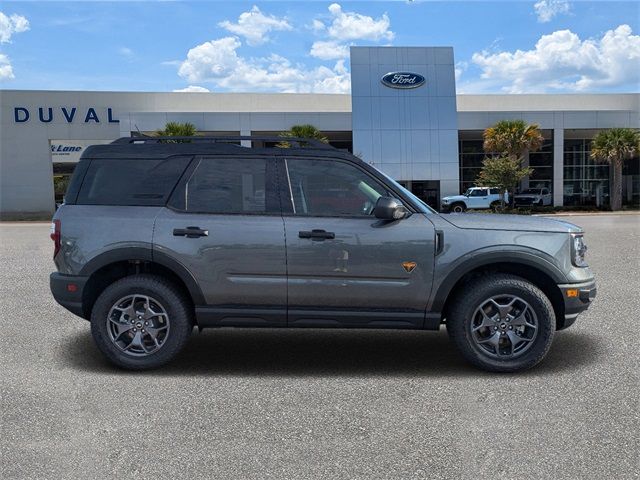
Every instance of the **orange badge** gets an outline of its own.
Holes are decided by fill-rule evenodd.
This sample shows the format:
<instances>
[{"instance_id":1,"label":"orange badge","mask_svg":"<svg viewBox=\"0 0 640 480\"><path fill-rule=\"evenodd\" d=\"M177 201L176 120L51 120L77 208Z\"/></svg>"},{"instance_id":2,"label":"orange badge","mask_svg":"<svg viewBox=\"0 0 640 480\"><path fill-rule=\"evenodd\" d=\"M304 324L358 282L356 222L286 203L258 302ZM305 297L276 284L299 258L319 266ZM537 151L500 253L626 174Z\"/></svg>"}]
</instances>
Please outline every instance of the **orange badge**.
<instances>
[{"instance_id":1,"label":"orange badge","mask_svg":"<svg viewBox=\"0 0 640 480\"><path fill-rule=\"evenodd\" d=\"M401 264L407 273L410 273L416 268L417 264L416 262L410 261L406 261Z\"/></svg>"}]
</instances>

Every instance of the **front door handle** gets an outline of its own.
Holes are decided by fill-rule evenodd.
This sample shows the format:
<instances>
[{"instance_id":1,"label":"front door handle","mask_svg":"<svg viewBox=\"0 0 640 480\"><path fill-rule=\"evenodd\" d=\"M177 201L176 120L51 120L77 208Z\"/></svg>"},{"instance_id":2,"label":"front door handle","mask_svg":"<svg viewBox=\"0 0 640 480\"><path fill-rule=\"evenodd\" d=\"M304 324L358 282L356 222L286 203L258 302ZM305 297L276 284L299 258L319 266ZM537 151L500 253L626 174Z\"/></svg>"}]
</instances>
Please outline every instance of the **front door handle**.
<instances>
[{"instance_id":1,"label":"front door handle","mask_svg":"<svg viewBox=\"0 0 640 480\"><path fill-rule=\"evenodd\" d=\"M183 229L177 228L173 230L173 236L183 236L189 238L196 238L204 236L208 236L209 231L196 226L189 226Z\"/></svg>"},{"instance_id":2,"label":"front door handle","mask_svg":"<svg viewBox=\"0 0 640 480\"><path fill-rule=\"evenodd\" d=\"M315 241L319 241L327 239L335 239L335 232L328 232L324 230L318 229L314 229L310 231L299 231L299 238L309 238Z\"/></svg>"}]
</instances>

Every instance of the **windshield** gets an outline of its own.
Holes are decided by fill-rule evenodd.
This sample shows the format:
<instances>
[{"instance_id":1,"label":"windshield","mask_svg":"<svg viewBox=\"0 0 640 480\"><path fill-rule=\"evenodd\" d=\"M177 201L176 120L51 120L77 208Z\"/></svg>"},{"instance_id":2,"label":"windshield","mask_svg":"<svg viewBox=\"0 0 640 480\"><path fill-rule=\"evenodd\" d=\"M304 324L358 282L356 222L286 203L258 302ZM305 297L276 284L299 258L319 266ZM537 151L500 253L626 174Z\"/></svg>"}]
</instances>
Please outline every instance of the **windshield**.
<instances>
[{"instance_id":1,"label":"windshield","mask_svg":"<svg viewBox=\"0 0 640 480\"><path fill-rule=\"evenodd\" d=\"M520 193L524 194L528 194L539 195L541 191L538 189L526 189L522 192Z\"/></svg>"},{"instance_id":2,"label":"windshield","mask_svg":"<svg viewBox=\"0 0 640 480\"><path fill-rule=\"evenodd\" d=\"M469 197L477 197L486 196L487 194L486 189L468 189L465 195Z\"/></svg>"},{"instance_id":3,"label":"windshield","mask_svg":"<svg viewBox=\"0 0 640 480\"><path fill-rule=\"evenodd\" d=\"M436 211L423 201L407 189L393 179L383 172L372 166L374 168L382 175L386 178L385 179L395 187L403 192L407 196L411 198L418 206L423 208L422 213L437 213Z\"/></svg>"}]
</instances>

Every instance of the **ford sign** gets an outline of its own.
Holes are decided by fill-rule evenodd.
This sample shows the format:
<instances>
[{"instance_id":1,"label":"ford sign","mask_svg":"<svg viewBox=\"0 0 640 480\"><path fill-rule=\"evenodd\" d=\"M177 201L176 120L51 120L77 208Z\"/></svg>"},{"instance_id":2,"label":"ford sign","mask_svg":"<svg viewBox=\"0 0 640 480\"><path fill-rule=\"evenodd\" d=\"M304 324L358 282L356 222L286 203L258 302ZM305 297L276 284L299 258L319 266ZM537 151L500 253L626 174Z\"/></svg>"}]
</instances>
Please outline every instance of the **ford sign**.
<instances>
[{"instance_id":1,"label":"ford sign","mask_svg":"<svg viewBox=\"0 0 640 480\"><path fill-rule=\"evenodd\" d=\"M415 88L419 87L425 83L425 77L419 74L408 72L390 72L381 77L381 82L388 87L402 89Z\"/></svg>"}]
</instances>

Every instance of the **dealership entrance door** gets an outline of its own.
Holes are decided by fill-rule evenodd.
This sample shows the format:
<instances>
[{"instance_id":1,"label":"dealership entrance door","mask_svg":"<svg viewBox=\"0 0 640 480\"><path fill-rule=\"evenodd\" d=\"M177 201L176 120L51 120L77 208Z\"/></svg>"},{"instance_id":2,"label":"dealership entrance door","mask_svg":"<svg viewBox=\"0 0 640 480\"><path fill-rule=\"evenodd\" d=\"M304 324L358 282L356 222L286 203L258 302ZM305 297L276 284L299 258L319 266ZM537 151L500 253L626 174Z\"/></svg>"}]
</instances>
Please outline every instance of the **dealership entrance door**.
<instances>
[{"instance_id":1,"label":"dealership entrance door","mask_svg":"<svg viewBox=\"0 0 640 480\"><path fill-rule=\"evenodd\" d=\"M399 183L401 184L419 198L437 211L440 207L440 180L412 180L410 181L400 181Z\"/></svg>"}]
</instances>

